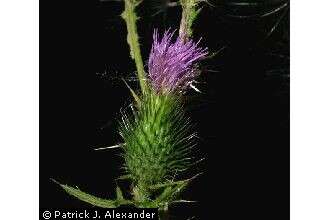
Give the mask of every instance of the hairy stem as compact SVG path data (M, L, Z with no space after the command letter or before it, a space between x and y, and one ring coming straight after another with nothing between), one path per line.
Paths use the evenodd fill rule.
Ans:
M137 5L142 1L139 0L125 0L125 9L123 13L122 14L122 18L125 20L127 28L127 41L129 45L131 58L135 61L137 72L138 77L142 93L144 93L146 84L145 74L143 62L140 49L137 30L137 22L138 18L135 12L135 9Z
M181 5L182 9L182 15L180 25L179 34L180 38L184 41L188 40L192 35L193 34L192 25L197 16L200 11L197 6L198 4L198 0L180 0Z

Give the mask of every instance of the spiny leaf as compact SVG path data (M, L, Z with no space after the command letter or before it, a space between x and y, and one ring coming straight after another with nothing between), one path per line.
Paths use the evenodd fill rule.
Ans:
M73 187L67 185L61 184L55 180L52 179L52 181L56 183L62 187L68 194L75 197L80 200L95 206L103 208L115 208L121 206L119 205L131 204L131 202L126 200L111 200L100 198L84 192L80 190Z

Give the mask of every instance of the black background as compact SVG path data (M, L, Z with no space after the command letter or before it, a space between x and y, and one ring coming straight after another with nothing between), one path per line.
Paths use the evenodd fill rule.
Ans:
M187 109L200 133L199 153L207 158L194 172L204 172L204 174L194 181L184 194L184 198L200 201L196 204L180 205L171 209L172 219L186 219L194 215L199 219L289 219L289 18L288 7L268 16L259 16L281 5L285 1L265 1L255 6L238 6L229 1L225 2L212 2L213 6L205 6L196 22L194 38L198 39L202 36L202 45L208 47L211 52L219 52L211 59L205 60L202 66L205 70L198 86L202 94L191 91L187 96ZM114 180L120 175L119 168L122 162L118 156L119 150L94 151L93 148L113 145L121 142L117 130L117 122L120 116L119 111L130 103L131 98L128 90L119 78L124 77L134 89L138 87L134 76L135 66L129 56L129 50L126 40L126 25L119 16L123 10L123 2L113 1L40 1L40 7L40 207L46 208L67 207L89 207L89 205L70 197L58 186L50 181L50 177L68 185L77 186L82 190L101 197L111 198L117 183L125 188L126 184ZM153 28L164 29L170 27L177 28L180 20L180 8L171 8L161 11L156 1L146 0L139 7L139 30L142 54L146 61L150 49Z

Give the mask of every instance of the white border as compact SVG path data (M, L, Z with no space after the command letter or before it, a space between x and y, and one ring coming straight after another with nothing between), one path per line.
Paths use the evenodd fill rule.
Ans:
M330 4L326 1L291 1L291 104L291 220L330 220L330 215L330 69L330 22L329 9ZM39 2L35 0L8 0L0 2L0 176L0 218L8 220L13 219L38 219L38 162L39 158L38 153L38 128L39 93L38 86L39 80L38 76L39 56L38 50L39 22Z
M330 3L327 1L291 1L291 116L291 220L330 220L330 72L329 68L330 62L330 18L329 13Z
M12 220L23 219L39 219L38 208L38 200L39 196L38 189L38 165L39 157L38 134L39 88L38 78L39 56L38 42L39 34L39 4L38 0L5 0L0 2L0 219Z

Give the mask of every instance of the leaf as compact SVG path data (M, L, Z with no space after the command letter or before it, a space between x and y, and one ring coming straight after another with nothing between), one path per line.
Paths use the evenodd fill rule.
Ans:
M60 185L67 193L85 202L93 205L98 207L107 208L116 208L117 206L115 201L111 200L102 199L86 193L84 192L69 186L65 185Z
M55 180L52 179L52 181L56 183L62 187L68 194L80 200L95 206L103 208L115 208L120 206L121 205L132 204L132 202L131 201L123 200L111 200L100 198L84 192L80 190L73 187L67 185L61 184Z

